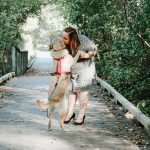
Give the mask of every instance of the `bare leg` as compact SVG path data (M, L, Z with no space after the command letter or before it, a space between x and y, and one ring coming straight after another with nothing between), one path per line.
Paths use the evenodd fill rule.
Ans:
M80 109L79 114L75 122L80 122L78 123L82 122L83 118L85 114L85 110L87 105L89 94L88 96L88 91L84 91L79 94L79 95Z
M75 92L71 92L70 94L69 92L68 101L68 107L67 114L65 120L66 121L68 121L72 116L74 112L76 102L77 98L77 93Z

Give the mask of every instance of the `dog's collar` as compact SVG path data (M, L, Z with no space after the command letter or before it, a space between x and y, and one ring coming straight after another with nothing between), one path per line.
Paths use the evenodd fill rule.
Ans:
M52 50L56 52L59 51L64 50L66 47L63 48L58 50Z

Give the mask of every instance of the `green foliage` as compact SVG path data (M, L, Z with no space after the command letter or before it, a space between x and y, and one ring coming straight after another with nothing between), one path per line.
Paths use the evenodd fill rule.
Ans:
M29 1L31 0L21 0L23 1L17 0L1 0L0 5L0 60L1 66L0 64L0 69L2 72L2 74L4 74L9 71L11 70L11 49L12 45L16 46L21 41L20 30L19 28L21 24L23 24L26 20L26 18L30 15L34 15L40 12L41 5L45 2L41 0Z
M128 99L136 105L146 99L150 99L150 62L150 14L150 0L135 0L131 1L127 0L117 0L119 1L111 0L100 0L78 0L74 1L70 0L65 0L65 2L61 0L57 0L65 7L66 11L66 15L68 19L71 23L76 25L80 33L82 33L88 36L98 44L98 51L100 58L100 62L96 59L96 64L98 75L102 78L106 80ZM145 105L149 105L146 102ZM142 110L146 108L144 106Z
M150 100L143 100L139 102L137 106L140 110L146 114L148 114L146 115L150 117Z
M62 12L62 14L67 21L68 19L68 25L71 25L77 27L79 33L87 35L90 38L98 45L98 51L100 62L96 57L96 64L98 75L102 78L106 80L128 99L140 108L144 113L149 114L148 107L149 109L150 91L150 30L150 1L148 0L102 0L101 1L97 0L48 0L47 1L39 0L32 1L28 0L18 1L20 0L1 0L0 7L0 63L5 64L9 62L8 55L10 56L10 50L12 45L16 45L21 39L19 26L26 21L27 16L32 15L38 14L41 8L44 3L54 3L60 5ZM5 65L0 66L0 68L5 73Z

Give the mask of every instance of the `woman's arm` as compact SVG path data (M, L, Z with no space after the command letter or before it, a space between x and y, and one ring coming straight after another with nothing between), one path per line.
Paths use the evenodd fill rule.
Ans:
M81 51L80 56L80 58L90 58L96 55L97 51L95 49L94 51L90 51L86 53L87 52Z

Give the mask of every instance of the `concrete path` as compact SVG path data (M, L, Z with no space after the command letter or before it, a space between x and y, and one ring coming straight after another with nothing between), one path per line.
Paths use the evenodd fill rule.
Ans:
M85 124L80 126L74 126L72 121L71 123L65 126L66 131L62 131L59 126L59 115L57 111L54 114L52 121L52 131L47 130L48 119L46 115L46 111L39 109L35 103L35 99L39 98L46 102L47 101L48 83L50 78L49 75L49 68L51 64L52 60L48 52L38 52L37 57L31 69L27 73L22 76L13 78L2 86L0 86L0 150L150 150L149 139L145 133L143 129L130 119L127 119L119 106L113 105L108 96L100 90L100 87L96 85L93 85L90 90L90 99L87 107L86 114ZM77 102L76 115L79 109L79 104Z

